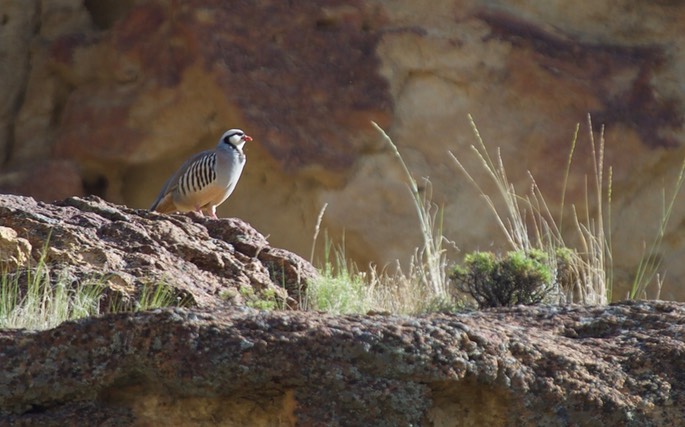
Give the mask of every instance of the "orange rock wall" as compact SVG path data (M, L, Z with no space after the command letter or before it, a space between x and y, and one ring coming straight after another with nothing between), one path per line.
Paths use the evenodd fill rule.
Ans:
M670 190L684 155L683 113L685 6L673 2L593 1L534 1L435 0L429 8L421 2L376 0L300 2L226 2L203 0L176 2L167 0L127 1L27 0L2 4L0 51L11 65L0 70L0 190L49 200L91 193L132 207L147 208L168 175L191 153L213 146L224 129L242 126L256 141L247 147L248 163L236 193L218 210L221 216L239 216L270 237L270 242L308 256L317 215L327 202L323 225L337 241L344 234L348 254L362 264L407 261L420 241L415 213L396 159L368 122L375 120L389 132L416 177L430 177L433 200L444 208L444 232L463 252L475 249L506 249L502 234L482 198L464 178L446 153L450 150L468 166L487 192L495 191L469 147L476 142L466 115L471 113L493 155L498 146L512 184L523 194L530 184L528 170L534 175L554 213L559 213L564 172L576 124L582 123L566 195L566 206L584 201L592 166L586 118L591 113L596 132L605 124L605 164L612 167L612 231L617 283L615 298L621 298L644 247L653 238L661 211L663 189ZM660 255L668 272L661 297L685 299L677 285L684 276L685 196L677 203Z

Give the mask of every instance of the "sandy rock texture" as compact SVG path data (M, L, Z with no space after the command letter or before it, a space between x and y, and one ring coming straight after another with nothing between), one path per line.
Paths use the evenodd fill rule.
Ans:
M447 154L449 149L470 166L486 191L494 191L469 148L476 141L466 116L471 113L492 152L499 146L512 182L521 193L529 186L528 170L536 177L554 214L559 215L564 170L576 124L582 124L566 195L567 219L571 204L585 200L586 176L592 172L588 133L606 127L605 163L612 167L614 260L617 280L615 297L622 298L646 241L653 239L662 209L662 189L670 190L683 158L683 90L685 86L684 5L679 2L520 0L435 0L429 4L403 0L217 2L212 0L167 1L0 0L0 54L7 59L0 68L0 190L50 200L92 194L136 208L148 207L167 176L191 153L213 146L225 128L242 127L256 139L247 149L248 161L241 183L219 214L244 218L279 246L308 255L318 211L328 202L323 225L336 240L344 233L348 255L361 262L406 262L421 239L401 168L368 122L377 121L395 140L416 177L430 177L433 200L444 209L444 232L463 251L487 248L506 249L501 234L478 193L464 180ZM661 297L685 298L679 283L685 278L683 227L685 197L675 207L660 256L667 272ZM594 129L587 129L587 113L593 116ZM597 208L591 196L589 211Z
M306 426L310 425L541 426L577 425L677 426L685 416L685 386L682 375L685 307L679 303L645 302L599 307L526 307L457 315L435 315L417 318L387 316L335 317L316 313L262 312L246 309L204 311L168 309L136 314L111 315L69 323L45 332L0 331L0 422L11 425L76 425L86 419L93 425L223 425Z
M270 293L282 308L298 308L307 282L318 274L308 262L291 252L270 246L266 238L238 218L214 220L193 215L165 215L113 205L95 196L83 198L74 197L52 204L37 202L29 197L0 195L0 266L10 271L35 267L41 259L52 271L54 277L67 277L73 284L93 281L105 287L105 295L122 300L137 299L143 288L161 283L172 291L184 305L195 307L211 307L247 304L246 296L257 298Z

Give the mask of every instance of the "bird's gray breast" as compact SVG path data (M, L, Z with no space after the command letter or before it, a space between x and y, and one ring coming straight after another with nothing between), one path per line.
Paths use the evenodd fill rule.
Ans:
M240 177L244 166L246 162L246 158L241 149L232 146L225 149L217 150L216 157L216 185L226 188L230 191L235 185Z

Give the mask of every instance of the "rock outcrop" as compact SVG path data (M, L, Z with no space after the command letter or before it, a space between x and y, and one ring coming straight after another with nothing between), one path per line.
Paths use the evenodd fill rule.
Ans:
M640 301L604 307L527 307L454 315L435 315L417 318L387 316L337 317L309 312L258 312L249 308L212 310L164 309L135 314L120 314L65 323L48 332L0 331L0 423L4 425L43 426L83 425L146 425L303 426L320 425L363 426L619 426L675 426L685 418L684 304Z
M46 204L24 196L0 196L0 265L16 270L36 264L39 259L77 282L96 277L107 286L107 296L133 299L142 284L160 280L175 291L186 307L159 309L147 312L109 314L64 323L46 331L0 330L0 425L45 426L83 425L208 425L245 426L371 425L376 426L418 425L435 426L458 425L518 426L538 425L631 426L672 426L685 419L685 358L685 305L658 301L625 303L601 307L523 307L477 312L406 317L389 315L339 316L297 310L257 311L243 297L271 293L284 309L299 308L306 285L317 273L310 264L289 252L271 247L263 236L238 219L211 219L194 215L166 215L114 205L94 196Z
M185 305L196 307L212 307L246 303L244 296L272 295L282 307L297 308L302 301L301 293L318 273L310 264L293 253L270 246L267 240L249 225L238 219L213 219L194 215L166 215L114 205L94 196L83 198L72 197L53 204L38 202L28 197L0 195L0 264L12 270L35 267L40 260L74 282L95 281L105 286L107 295L122 300L130 300L137 297L143 287L160 283L171 290Z
M0 56L6 59L0 73L0 191L34 196L45 201L92 194L137 208L148 207L166 177L192 152L211 147L226 128L241 127L255 137L241 184L219 214L244 218L271 237L273 244L308 255L317 216L324 203L328 203L323 225L336 240L344 231L347 253L361 264L407 261L421 239L400 167L368 122L375 120L389 131L416 177L429 176L434 201L444 208L443 232L464 252L486 246L507 249L488 208L446 155L450 149L469 166L486 191L496 192L469 149L475 140L466 115L471 113L492 150L499 146L512 183L520 191L529 187L528 169L542 187L552 214L561 214L561 185L567 182L566 207L585 201L586 176L592 167L585 116L592 113L596 132L606 124L605 165L613 167L613 259L618 283L629 283L645 242L651 241L659 222L662 188L670 189L685 154L683 147L685 5L680 2L593 1L535 0L433 0L429 8L420 2L384 0L301 2L268 1L227 3L205 0L51 1L3 1L0 13ZM685 198L678 200L659 257L667 273L661 296L683 299L684 264ZM583 125L569 179L563 177L576 123ZM589 212L597 208L595 198L590 198ZM615 294L622 297L626 289L617 285Z

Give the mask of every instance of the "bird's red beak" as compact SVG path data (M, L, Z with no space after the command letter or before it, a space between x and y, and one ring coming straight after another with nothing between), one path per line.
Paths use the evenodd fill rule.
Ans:
M253 138L248 135L244 135L243 140L248 141L248 142L253 140Z

